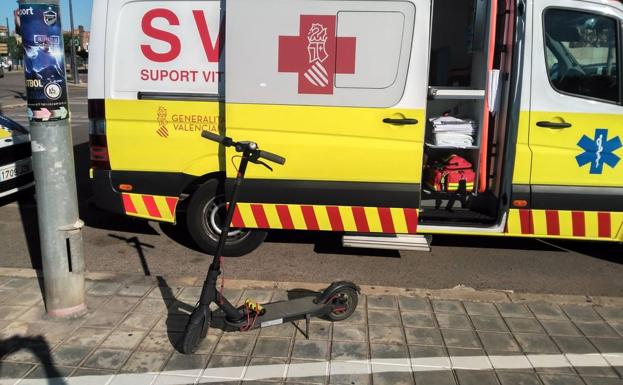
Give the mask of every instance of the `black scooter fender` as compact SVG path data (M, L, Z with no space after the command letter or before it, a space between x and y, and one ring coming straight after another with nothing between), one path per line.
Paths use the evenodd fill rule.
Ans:
M324 303L327 301L339 291L344 288L349 288L354 290L358 293L361 293L360 287L353 283L348 281L337 281L339 282L334 282L321 293L314 301L316 303Z

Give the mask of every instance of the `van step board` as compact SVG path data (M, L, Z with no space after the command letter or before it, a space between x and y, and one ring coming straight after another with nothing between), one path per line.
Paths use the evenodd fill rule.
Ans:
M368 248L377 249L400 250L430 251L430 238L423 235L398 235L394 236L380 235L347 235L349 234L343 236L342 243L344 247Z

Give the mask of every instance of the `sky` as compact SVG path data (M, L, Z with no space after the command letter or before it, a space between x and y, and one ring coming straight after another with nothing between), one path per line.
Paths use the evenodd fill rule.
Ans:
M79 25L83 25L86 30L90 30L92 0L72 0L74 19L74 27L78 28ZM0 24L5 25L7 16L9 19L9 25L12 33L14 31L13 10L19 7L16 0L0 0ZM60 0L61 6L62 26L64 30L70 30L69 5L69 0Z

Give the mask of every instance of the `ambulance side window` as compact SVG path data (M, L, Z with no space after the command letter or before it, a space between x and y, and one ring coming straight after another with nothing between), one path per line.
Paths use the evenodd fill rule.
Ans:
M620 58L619 31L618 24L616 19L598 14L582 11L551 8L545 11L544 18L546 68L551 85L557 90L562 93L620 103Z

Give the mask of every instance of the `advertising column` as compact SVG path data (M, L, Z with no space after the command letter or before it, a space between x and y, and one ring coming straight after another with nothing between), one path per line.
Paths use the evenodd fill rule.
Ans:
M30 125L33 170L35 175L37 208L38 214L46 308L49 315L55 317L66 317L79 315L85 312L84 268L81 230L84 223L79 219L69 110L66 79L63 38L59 0L19 0L18 16L23 41L28 113Z

